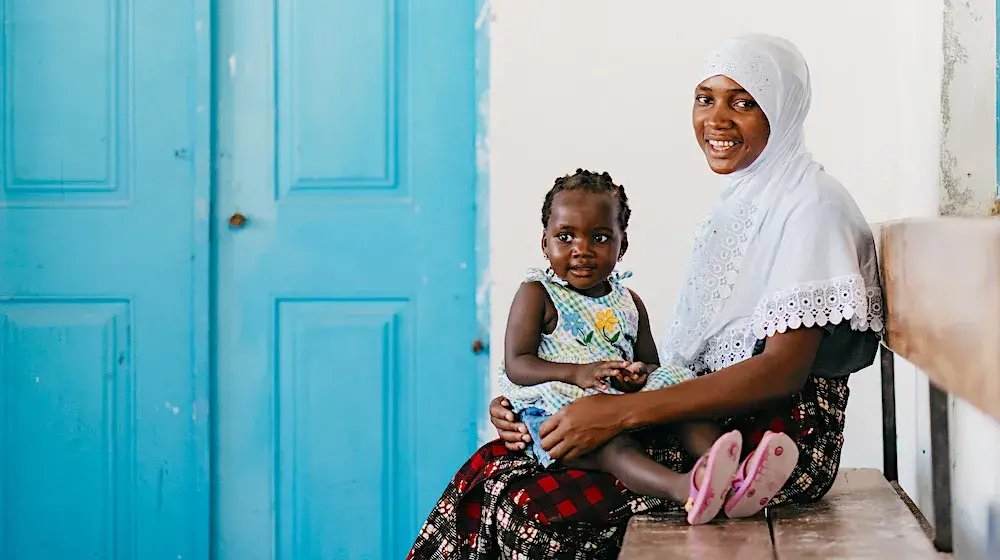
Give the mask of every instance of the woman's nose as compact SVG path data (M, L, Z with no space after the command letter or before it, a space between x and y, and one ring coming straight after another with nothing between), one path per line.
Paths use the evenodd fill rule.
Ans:
M732 127L732 120L729 108L724 105L714 105L711 109L706 121L706 125L711 128L722 129L727 129Z

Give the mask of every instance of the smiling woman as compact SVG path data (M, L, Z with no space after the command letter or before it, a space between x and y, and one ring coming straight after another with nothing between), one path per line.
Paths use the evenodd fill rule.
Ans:
M771 130L766 116L752 96L739 84L722 74L705 79L696 89L693 117L695 135L705 154L709 165L713 172L724 175L744 169L757 159L766 147Z

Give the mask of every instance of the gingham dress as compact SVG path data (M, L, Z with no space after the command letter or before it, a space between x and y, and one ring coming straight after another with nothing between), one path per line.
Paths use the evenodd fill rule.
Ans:
M638 332L638 311L630 291L621 283L632 273L615 271L609 279L611 290L607 295L600 297L588 297L570 288L566 282L551 272L533 269L528 271L525 282L539 282L546 290L557 312L557 325L551 334L542 333L537 356L543 360L560 363L585 364L613 360L633 361ZM570 403L584 396L597 393L622 394L609 385L606 390L584 389L568 383L552 381L532 386L521 386L509 381L502 361L498 373L500 390L511 402L516 413L533 407L554 414ZM662 366L650 373L642 391L656 390L696 377L695 373L685 368L676 366Z

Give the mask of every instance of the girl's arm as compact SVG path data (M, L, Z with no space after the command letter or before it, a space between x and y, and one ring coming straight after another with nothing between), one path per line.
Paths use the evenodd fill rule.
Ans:
M523 386L529 386L551 381L560 381L584 387L603 387L602 378L615 375L615 368L625 367L625 362L605 362L598 364L579 365L549 362L538 357L538 351L543 326L547 321L548 296L543 286L536 282L525 282L519 289L512 302L505 335L505 365L507 377L514 383ZM555 320L555 312L553 308L548 319Z
M659 367L659 359L655 342L652 335L648 315L644 304L637 294L633 291L629 289L638 312L638 333L636 342L634 348L635 361L642 362L648 366L648 371L651 371Z
M544 423L541 428L542 446L555 459L570 460L595 449L622 431L661 424L731 415L761 408L770 402L794 395L804 387L823 336L823 330L803 328L776 334L769 339L763 353L714 373L658 390L617 396L597 395L582 398L570 404Z

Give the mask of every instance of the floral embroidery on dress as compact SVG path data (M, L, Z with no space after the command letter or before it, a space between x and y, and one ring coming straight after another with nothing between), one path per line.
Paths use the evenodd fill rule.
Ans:
M582 333L586 332L588 326L586 322L582 320L580 314L575 312L568 312L562 317L561 328L577 337L582 336Z
M612 331L619 322L618 318L614 316L614 311L610 309L606 309L603 311L596 312L597 321L595 325L596 329L602 331L602 333ZM612 342L616 341L620 333L617 333L613 339L608 340Z

